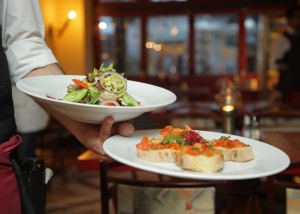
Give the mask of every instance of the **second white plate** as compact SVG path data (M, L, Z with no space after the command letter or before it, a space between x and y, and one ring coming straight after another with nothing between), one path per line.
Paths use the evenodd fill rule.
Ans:
M280 172L286 169L290 163L289 157L282 151L272 146L262 142L251 139L238 136L221 133L204 131L199 131L202 136L207 139L217 139L223 136L230 136L231 139L238 139L243 142L252 146L255 157L255 159L244 163L230 162L225 162L224 167L219 173L206 173L184 170L172 163L153 163L142 160L137 156L136 148L135 145L140 142L143 136L157 137L160 130L155 129L153 130L136 131L131 137L125 137L118 135L112 137L106 140L104 144L104 149L107 155L120 162L133 167L152 172L176 177L192 179L207 180L236 180L257 178L272 175Z

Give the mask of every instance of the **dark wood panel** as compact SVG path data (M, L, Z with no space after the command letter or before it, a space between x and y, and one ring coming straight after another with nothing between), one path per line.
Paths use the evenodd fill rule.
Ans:
M99 3L96 9L97 13L102 15L107 14L117 13L123 15L129 12L132 13L129 15L135 15L149 13L154 15L157 14L191 13L195 12L220 11L228 12L228 10L238 10L242 8L249 8L258 9L262 11L267 11L271 9L280 9L284 8L288 5L298 1L292 0L245 0L241 1L237 0L197 0L199 1L193 0L195 1L177 2L159 2L139 1L130 3L120 2Z

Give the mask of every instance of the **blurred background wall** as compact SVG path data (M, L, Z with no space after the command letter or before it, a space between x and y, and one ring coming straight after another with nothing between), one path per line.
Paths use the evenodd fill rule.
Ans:
M92 11L85 11L90 9L91 0L63 0L65 1L57 0L40 0L40 2L45 24L45 40L54 53L58 60L60 65L67 74L72 74L83 75L93 70L92 41ZM61 36L58 35L58 31L63 27L68 18L68 13L73 10L77 15L75 19L71 20ZM50 34L50 30L52 27L52 34Z

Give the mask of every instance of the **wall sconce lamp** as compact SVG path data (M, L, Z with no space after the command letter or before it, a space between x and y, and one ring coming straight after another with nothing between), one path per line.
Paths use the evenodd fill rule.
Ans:
M231 134L235 134L236 130L236 116L237 108L240 107L241 103L241 96L240 92L233 83L229 82L225 83L223 83L222 82L220 91L215 97L215 99L217 103L220 107L221 108L222 120L222 132L225 133Z
M67 28L71 20L75 19L77 15L75 11L70 11L68 14L68 16L64 23L62 27L58 29L56 29L52 26L50 24L49 31L49 35L51 38L55 36L53 35L58 35L56 36L61 37Z

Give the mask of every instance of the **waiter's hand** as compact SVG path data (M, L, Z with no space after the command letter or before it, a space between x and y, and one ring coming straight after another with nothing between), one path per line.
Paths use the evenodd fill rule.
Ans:
M134 126L131 124L126 122L114 123L114 118L110 116L106 118L105 119L102 124L100 128L99 125L94 125L91 128L86 134L85 140L82 143L89 149L99 154L103 155L103 160L108 159L105 157L105 153L103 149L103 144L110 136L114 135L119 134L123 136L127 136L131 135L134 131Z

